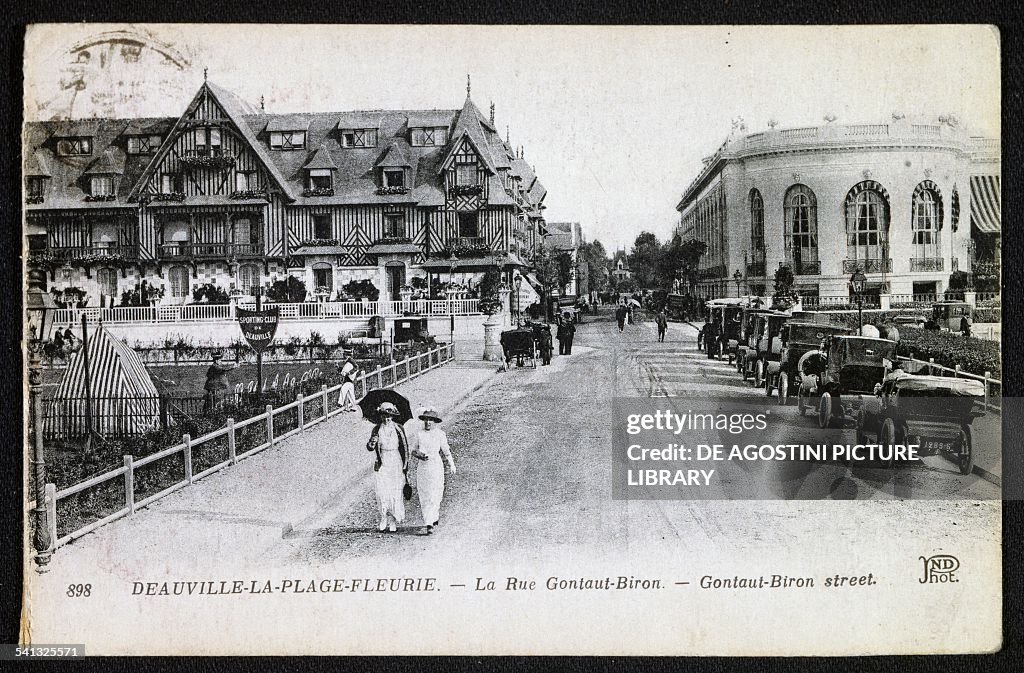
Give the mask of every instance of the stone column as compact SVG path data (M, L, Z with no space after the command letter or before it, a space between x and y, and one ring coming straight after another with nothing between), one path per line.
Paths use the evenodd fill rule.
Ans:
M500 344L500 329L504 318L499 314L488 315L483 324L484 328L484 345L483 360L488 361L499 361L503 359L503 353Z
M879 295L880 301L880 308L882 311L886 311L890 310L891 302L891 295L888 293L882 293Z
M964 301L969 304L972 308L976 306L976 291L972 290L964 290Z

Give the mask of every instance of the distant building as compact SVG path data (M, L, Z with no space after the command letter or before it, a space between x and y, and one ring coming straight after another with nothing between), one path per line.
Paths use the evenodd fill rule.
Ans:
M303 281L309 293L337 299L347 281L371 279L384 299L394 299L417 275L437 286L449 280L472 286L487 268L499 266L509 279L515 270L526 268L540 239L546 191L531 168L496 131L494 118L482 115L468 94L460 110L380 110L271 114L245 103L211 82L204 82L182 114L177 118L101 119L26 123L24 144L25 212L30 265L47 269L55 289L75 287L85 291L91 306L114 302L144 281L163 294L158 303L189 303L196 287L210 283L223 290L252 294L254 289L291 276Z
M544 244L553 256L564 252L570 255L573 264L570 283L562 290L562 294L579 296L587 293L585 278L580 278L585 269L581 273L579 251L584 242L581 226L579 222L549 222L545 224L546 234L544 238Z
M626 257L625 250L619 250L614 253L612 260L612 265L611 276L615 283L617 283L631 278L631 274Z
M802 295L846 296L850 276L859 268L868 276L868 293L935 295L946 289L951 272L971 270L973 261L998 258L1000 151L998 139L971 137L953 117L942 117L938 122L916 123L896 114L892 120L874 124L835 124L749 133L739 122L725 142L709 157L676 206L680 216L677 232L685 239L696 238L709 246L700 263L698 288L703 294L720 296L737 293L770 291L776 269L787 265L794 273Z

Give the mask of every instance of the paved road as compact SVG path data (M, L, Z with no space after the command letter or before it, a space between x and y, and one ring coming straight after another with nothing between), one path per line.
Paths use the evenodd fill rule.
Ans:
M900 502L886 485L892 474L878 470L849 471L843 465L818 465L798 483L799 491L783 495L820 500L765 501L619 501L611 499L611 405L613 396L651 396L682 393L744 397L764 394L744 384L727 363L711 362L695 350L695 334L689 325L671 324L667 342L658 344L651 324L631 325L621 334L607 314L581 325L572 356L556 357L550 367L512 369L445 422L460 472L449 480L440 528L431 536L423 535L417 508L413 507L405 528L395 535L378 534L370 528L375 520L371 481L367 480L343 500L302 522L264 559L287 564L385 560L396 563L529 563L576 558L670 558L684 551L735 550L793 544L810 534L854 538L878 528L880 521L900 529L903 542L917 536L931 544L944 537L950 518L966 523L971 535L990 542L998 538L998 503ZM900 472L919 493L939 493L944 483L989 496L992 486L974 477L962 478L951 464L929 465ZM800 419L794 407L783 410L797 424L820 433L811 418ZM853 429L829 431L829 439L853 439ZM872 498L865 503L821 502Z

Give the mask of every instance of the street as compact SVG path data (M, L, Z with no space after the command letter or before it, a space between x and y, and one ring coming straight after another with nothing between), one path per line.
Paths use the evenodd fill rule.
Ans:
M780 479L783 490L767 497L800 498L788 501L617 501L611 499L611 401L613 396L709 395L763 398L763 392L745 383L725 361L710 361L695 349L695 329L685 323L672 323L665 343L657 343L653 324L628 325L621 335L607 311L579 326L572 356L554 358L551 367L511 369L445 422L459 471L448 483L440 527L431 537L422 534L417 508L412 506L406 528L397 535L382 535L373 530L375 504L369 474L344 500L298 524L264 560L286 563L332 563L342 559L435 560L539 561L569 557L608 558L624 552L637 558L709 548L744 550L753 545L794 544L811 530L826 524L838 535L863 535L883 522L912 522L904 532L940 538L949 519L965 518L975 535L991 540L998 536L998 488L976 476L962 477L954 465L940 457L928 457L923 464L897 469L900 493L910 488L916 502L901 502L895 497L890 470L820 463L800 471L800 479ZM772 398L769 409L787 417L793 427L806 427L815 441L854 442L853 428L820 431L811 415L801 419L795 406L777 408ZM968 496L992 502L962 502ZM929 500L949 497L957 493L961 500ZM870 500L856 503L821 500Z

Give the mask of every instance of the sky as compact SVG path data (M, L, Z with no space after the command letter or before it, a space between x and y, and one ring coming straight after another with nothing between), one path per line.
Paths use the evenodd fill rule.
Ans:
M178 116L201 84L205 67L211 80L257 105L262 95L268 112L386 109L461 108L469 74L472 98L485 115L494 102L497 127L520 147L548 189L546 218L550 221L579 221L587 238L601 240L609 251L628 246L642 229L667 238L678 219L675 206L685 188L729 132L733 118L742 117L751 133L765 129L772 118L782 127L821 124L828 113L847 123L887 121L895 111L927 121L950 112L979 134L1000 135L999 35L988 26L740 27L353 26L71 24L30 26L25 54L25 119L103 116ZM138 36L148 45L135 63L113 58L102 42L121 31ZM88 64L71 62L74 47L96 42Z

